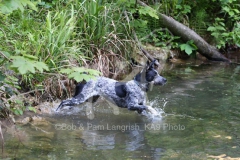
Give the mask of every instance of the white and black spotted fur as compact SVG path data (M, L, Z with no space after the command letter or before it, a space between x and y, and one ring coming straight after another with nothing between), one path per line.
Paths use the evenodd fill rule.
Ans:
M139 73L135 76L133 80L126 82L119 82L115 80L104 77L97 77L97 79L88 81L87 83L79 83L76 87L76 89L74 97L66 100L62 101L57 110L65 106L73 106L78 105L88 100L89 98L102 96L113 103L117 105L118 107L127 108L134 111L135 109L139 113L146 109L145 102L146 104L145 92L147 92L150 86L150 83L153 83L155 85L163 85L168 81L164 77L160 76L156 70L155 70L154 66L156 59L149 64Z

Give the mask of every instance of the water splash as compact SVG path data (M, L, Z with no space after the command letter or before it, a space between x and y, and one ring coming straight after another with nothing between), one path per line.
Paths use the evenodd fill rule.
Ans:
M160 108L154 108L152 107L155 102L156 101L150 102L150 105L145 106L147 107L146 112L145 110L142 114L147 117L147 118L153 122L160 121L161 121L163 117L165 114L164 110L163 110ZM166 103L165 103L163 107L165 107Z
M157 107L153 107L154 105L155 104L159 104L158 100L154 100L147 103L149 104L145 107L147 107L146 111L142 113L145 116L152 122L157 122L162 121L162 119L165 115L166 117L166 112L165 114L164 109L166 105L169 102L165 100L164 99L164 103L162 107L161 108Z

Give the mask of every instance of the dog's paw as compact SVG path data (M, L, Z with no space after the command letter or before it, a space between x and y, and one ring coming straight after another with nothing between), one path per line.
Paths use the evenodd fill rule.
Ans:
M140 115L145 109L146 111L146 107L142 107L137 110Z

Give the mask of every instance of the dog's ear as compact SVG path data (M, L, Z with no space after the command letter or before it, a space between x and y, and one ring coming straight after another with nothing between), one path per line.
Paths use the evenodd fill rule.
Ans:
M148 69L155 68L155 63L158 61L155 59L148 65Z
M159 63L159 59L154 59L156 60L154 64L154 68L157 69L159 68L160 64Z
M152 65L155 60L155 59L152 61L147 60L146 66L146 70L147 70L152 67Z
M157 59L154 59L149 65L149 69L153 68L156 69L159 67L159 63Z
M145 65L149 66L150 65L150 61L148 60L147 59L147 64Z

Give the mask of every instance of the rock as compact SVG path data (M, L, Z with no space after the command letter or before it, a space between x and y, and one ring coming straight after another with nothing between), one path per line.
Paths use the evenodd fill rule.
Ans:
M25 117L25 118L17 120L16 122L15 120L15 123L20 124L24 124L24 125L30 122L31 121L31 117Z
M158 47L155 47L149 44L146 44L148 45L142 47L146 50L147 50L148 53L153 57L157 59L159 59L160 63L161 65L161 63L165 63L169 57L175 57L176 55L176 53L175 52L171 50ZM132 58L140 64L143 65L145 65L146 61L146 57L144 55L141 51L136 51L135 53L134 51Z
M40 114L54 114L56 109L61 102L60 100L56 100L58 101L48 102L44 102L38 105L37 108L37 113Z
M47 126L51 124L44 118L39 116L33 116L31 119L31 123L35 125L42 125Z

